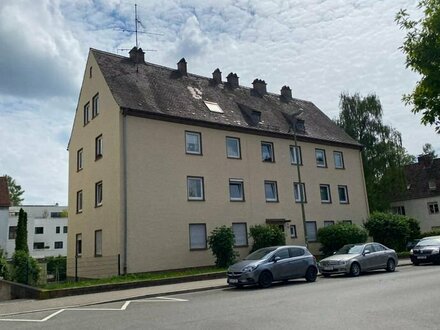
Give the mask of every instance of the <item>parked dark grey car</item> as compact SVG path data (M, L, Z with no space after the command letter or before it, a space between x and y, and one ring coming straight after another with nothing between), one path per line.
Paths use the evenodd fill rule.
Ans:
M420 240L417 244L410 252L410 257L413 264L417 266L421 263L431 263L440 264L440 236L430 236L432 237L427 237Z
M362 272L379 269L385 269L390 272L393 272L398 263L397 255L395 251L381 244L372 242L373 243L357 244L349 244L345 245L338 251L334 255L324 259L319 262L318 266L321 273L325 278L333 274L345 273L354 276L358 276Z
M243 260L229 267L227 274L227 283L232 286L240 287L247 285L259 284L263 288L269 287L273 281L280 281L299 278L304 278L309 282L315 282L318 271L316 260L312 254L304 246L276 246L274 247L268 247L257 250L249 255Z

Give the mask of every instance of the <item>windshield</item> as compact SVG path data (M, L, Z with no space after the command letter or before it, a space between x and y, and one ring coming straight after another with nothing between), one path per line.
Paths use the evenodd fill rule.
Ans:
M361 254L363 250L364 245L359 245L347 244L349 245L344 245L341 249L336 252L336 254Z
M263 248L256 251L255 251L246 257L245 260L258 260L262 259L270 253L277 249L275 248L277 247L272 247L268 248Z
M440 244L440 239L423 239L425 240L421 240L417 245L417 247L424 246L439 246Z

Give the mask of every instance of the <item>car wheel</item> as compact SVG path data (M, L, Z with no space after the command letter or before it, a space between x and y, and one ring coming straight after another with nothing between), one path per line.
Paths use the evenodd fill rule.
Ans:
M261 273L259 277L259 285L263 288L267 288L271 286L273 279L273 278L272 274L268 271L265 271Z
M316 268L311 266L311 267L308 268L305 275L305 278L307 282L315 282L317 277L317 270Z
M330 277L330 274L326 273L322 273L322 275L326 278Z
M396 267L395 262L393 259L389 259L387 262L386 270L389 272L394 272Z
M359 276L361 272L361 270L360 265L356 262L355 262L351 265L350 270L350 275L354 277Z

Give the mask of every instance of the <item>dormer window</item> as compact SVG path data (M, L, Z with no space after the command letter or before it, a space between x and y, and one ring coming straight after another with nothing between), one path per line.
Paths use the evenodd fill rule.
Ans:
M253 122L259 123L260 121L261 123L261 112L259 111L253 110L255 111L252 111L251 115Z
M428 184L429 188L429 190L435 190L437 189L436 185L436 181L434 180L429 180Z
M206 101L205 100L203 101L207 107L211 112L220 113L224 113L224 112L218 104L214 102Z

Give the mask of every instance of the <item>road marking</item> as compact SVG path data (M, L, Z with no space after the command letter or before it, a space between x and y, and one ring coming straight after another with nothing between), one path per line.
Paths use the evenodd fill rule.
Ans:
M49 315L42 319L8 319L0 318L0 322L4 321L5 322L35 322L39 323L47 321L59 314L65 311L125 311L131 303L138 303L161 302L184 302L189 301L185 299L166 297L156 297L154 298L145 299L137 300L131 300L125 301L123 305L119 308L67 308L61 309Z

